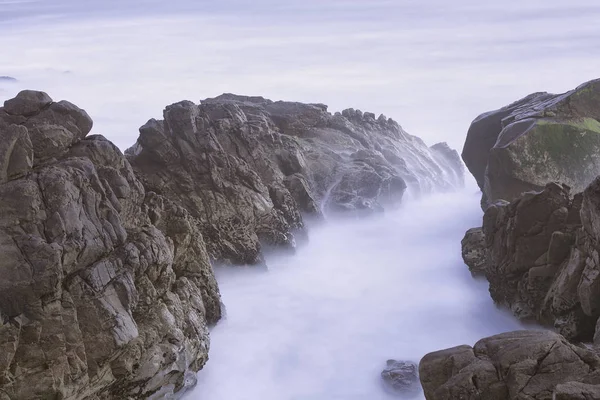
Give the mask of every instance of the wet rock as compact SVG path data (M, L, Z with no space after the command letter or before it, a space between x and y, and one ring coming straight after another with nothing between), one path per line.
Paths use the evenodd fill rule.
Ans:
M387 390L395 394L404 396L417 394L421 389L419 382L418 367L416 363L404 361L388 360L386 368L380 373Z
M540 331L518 331L498 335L483 339L476 343L474 347L461 346L428 354L421 360L419 368L420 376L426 398L430 400L450 400L461 399L484 400L519 400L532 399L539 400L588 398L586 397L567 397L572 394L595 393L594 385L600 384L600 376L597 371L600 364L600 359L595 352L569 343L565 338L552 332Z
M17 79L13 77L9 76L0 76L0 82L8 82L12 83L13 82L17 82Z
M510 201L529 190L541 190L547 182L555 181L566 184L575 192L581 192L600 172L600 110L600 79L586 83L571 91L558 95L535 93L501 109L483 114L476 118L469 129L462 155L464 161L483 191L483 208L499 199Z

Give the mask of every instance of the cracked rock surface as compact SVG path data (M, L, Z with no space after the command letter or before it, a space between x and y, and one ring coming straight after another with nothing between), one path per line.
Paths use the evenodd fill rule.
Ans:
M483 208L499 199L511 201L530 190L542 190L546 183L554 181L566 184L575 192L581 192L600 172L600 80L593 80L563 94L534 93L503 108L482 114L473 121L468 131L462 154L462 158L483 192L482 204Z
M319 217L322 211L360 213L378 211L399 202L408 187L416 193L455 189L463 185L463 168L457 152L443 143L428 147L420 139L405 132L398 123L385 117L350 109L334 114L329 113L325 105L278 101L274 102L265 98L225 94L215 98L203 100L199 106L187 100L166 107L163 121L151 120L140 129L140 136L136 144L126 151L130 163L146 187L184 206L191 214L202 222L202 229L209 253L213 259L234 264L254 264L263 262L262 246L295 248L296 238L305 236L303 216Z
M182 207L159 195L145 190L122 153L102 136L88 135L93 123L85 111L66 101L54 102L45 93L24 91L0 109L0 164L0 250L0 399L143 399L160 391L168 395L195 383L194 372L202 368L208 357L209 340L207 325L220 319L220 298L198 221Z
M515 400L596 399L600 382L600 359L596 353L583 347L576 346L557 334L545 331L516 331L482 339L473 346L460 346L428 354L420 362L419 373L427 400Z

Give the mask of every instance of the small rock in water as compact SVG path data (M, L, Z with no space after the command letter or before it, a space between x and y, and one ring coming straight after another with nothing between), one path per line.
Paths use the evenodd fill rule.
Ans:
M415 363L407 361L388 360L386 368L381 372L381 376L387 389L391 392L397 394L415 394L419 392L420 388L418 372L418 365Z
M0 82L17 82L17 79L13 77L9 76L0 76Z

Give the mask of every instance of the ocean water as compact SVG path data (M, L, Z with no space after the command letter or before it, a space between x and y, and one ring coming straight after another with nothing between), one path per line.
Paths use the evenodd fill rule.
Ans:
M16 81L0 78L0 102L15 95L22 88L45 90L56 100L66 99L86 109L95 121L93 132L103 134L124 150L136 141L139 127L150 118L160 118L165 105L184 99L195 101L228 92L271 98L328 104L332 112L351 107L393 117L409 132L432 144L441 140L460 150L470 121L483 111L497 108L535 91L563 92L598 76L600 61L600 4L595 0L509 0L502 2L426 0L255 0L194 1L190 0L0 0L0 76L12 76ZM269 256L268 271L246 268L216 270L228 316L213 329L210 359L188 400L318 400L387 399L378 376L388 358L418 361L425 353L453 345L474 343L478 338L519 327L515 320L493 306L485 282L472 280L460 257L460 241L466 229L480 224L479 198L471 180L464 192L407 200L401 208L370 219L334 221L311 227L309 243L292 256Z
M418 362L427 352L463 344L473 344L482 337L521 328L513 317L497 309L490 299L486 283L472 278L460 255L460 241L465 230L481 222L477 211L479 196L472 190L451 194L435 195L419 200L409 200L400 208L372 218L329 222L311 229L309 243L292 256L274 256L267 259L269 270L243 269L217 269L227 317L212 330L210 361L200 375L197 387L186 400L214 400L382 400L394 398L383 389L380 373L389 358Z

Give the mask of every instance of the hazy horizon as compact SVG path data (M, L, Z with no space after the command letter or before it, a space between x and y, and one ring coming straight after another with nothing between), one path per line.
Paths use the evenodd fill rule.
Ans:
M351 107L394 118L410 133L424 139L430 145L443 140L460 151L470 122L480 113L503 106L534 91L563 92L597 76L600 29L594 22L600 15L600 6L591 1L577 0L567 4L557 1L510 1L499 5L465 0L448 4L439 0L419 1L343 1L319 2L315 0L278 2L263 0L248 4L242 1L211 2L139 0L125 2L109 1L68 1L0 0L0 41L5 55L0 63L0 74L17 78L17 83L0 82L0 102L15 95L22 88L47 91L55 100L66 99L87 110L95 122L94 132L103 134L124 150L135 142L139 127L151 118L160 118L164 106L183 99L195 101L227 92L262 96L270 99L325 103L332 112Z

